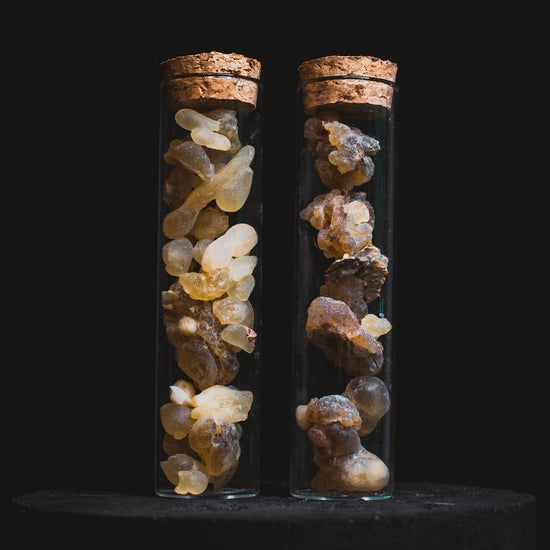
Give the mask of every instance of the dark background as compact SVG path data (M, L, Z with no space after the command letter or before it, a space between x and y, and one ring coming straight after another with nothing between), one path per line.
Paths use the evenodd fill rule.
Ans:
M4 105L9 126L6 166L12 174L4 183L6 220L4 256L8 277L4 286L7 353L1 373L1 487L7 496L42 488L64 487L152 494L155 341L159 62L169 57L212 50L241 53L261 60L264 91L264 291L262 467L264 481L286 481L289 459L292 243L297 65L306 60L330 54L371 55L397 62L400 92L395 339L396 347L396 480L462 483L533 493L537 492L539 443L548 433L539 406L540 374L549 367L542 324L543 264L548 236L543 196L547 168L539 172L537 148L541 99L535 71L536 32L529 32L538 16L531 10L487 9L482 15L464 4L446 4L443 11L411 3L411 7L378 9L368 3L213 3L184 1L174 5L152 4L140 12L34 10L5 20L15 30L3 87L14 95Z

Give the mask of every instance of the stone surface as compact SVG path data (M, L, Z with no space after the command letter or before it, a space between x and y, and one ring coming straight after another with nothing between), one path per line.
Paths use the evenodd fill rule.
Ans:
M112 548L121 547L165 549L181 546L182 535L187 542L201 543L201 548L278 549L343 549L368 548L372 550L418 549L427 550L477 550L493 548L500 550L535 550L535 500L534 496L506 490L454 485L421 483L401 483L396 486L394 498L376 501L314 501L295 499L282 487L265 487L262 495L249 499L220 500L200 497L191 500L116 493L91 493L68 490L42 490L16 497L15 502L18 512L18 548L26 548L35 543L55 542L56 548L75 548L75 540L79 540L78 548ZM231 541L231 545L224 547L224 541Z

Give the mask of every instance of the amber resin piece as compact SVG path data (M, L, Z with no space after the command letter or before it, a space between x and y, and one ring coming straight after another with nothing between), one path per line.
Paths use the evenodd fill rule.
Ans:
M254 317L254 311L249 301L244 301L229 296L227 297L213 302L213 311L221 324L225 325L242 324L249 327L253 327Z
M228 216L216 208L211 207L207 207L200 212L190 233L198 240L208 239L213 240L227 230L229 225L229 220Z
M184 273L180 277L180 282L183 288L193 299L205 301L214 299L220 297L228 290L232 283L229 271L227 268L213 270L205 273L195 272Z
M372 235L374 224L374 211L371 204L366 200L366 194L362 192L345 192L338 190L332 190L331 192L317 196L300 214L301 219L309 222L318 231L317 242L319 247L327 258L341 258L346 254L352 255L357 253L366 246L372 244Z
M383 381L376 377L372 376L356 376L347 385L343 395L353 402L360 414L362 423L358 433L361 437L372 432L376 426L379 419L383 417L388 411L390 407L390 399L388 390Z
M193 190L182 205L168 214L163 221L163 232L168 238L175 239L184 237L190 232L194 225L200 211L204 208L221 193L223 197L225 188L233 188L236 180L240 182L241 173L249 168L254 156L254 147L247 145L240 149L230 161L214 174L214 168L212 164L211 177ZM201 147L193 142L184 142L176 148L180 150L186 143L192 143L192 148L203 161L205 159L197 152ZM206 152L202 151L207 158Z
M387 333L391 330L392 326L390 322L387 318L372 314L367 314L361 321L361 326L370 332L377 339Z
M308 309L308 317L306 325L307 336L312 343L323 351L328 360L343 368L350 376L361 375L375 375L383 365L383 346L367 331L360 324L354 312L342 301L322 296L312 301Z
M215 385L201 392L193 397L192 402L193 408L191 412L191 418L196 419L209 415L219 420L223 420L235 423L246 420L252 404L253 398L252 392L248 391L241 391L236 388L228 386Z
M377 247L370 245L360 250L357 254L347 256L333 262L325 272L325 283L320 289L320 294L343 302L348 305L358 319L363 319L367 313L367 305L380 295L388 270L388 258L382 254Z
M210 386L217 384L225 385L230 383L237 373L239 365L235 354L227 343L219 337L223 327L213 314L211 304L206 301L196 300L190 297L179 282L172 284L168 291L163 292L163 319L165 324L168 341L174 346L177 364L191 379L196 387L203 390Z
M166 271L171 275L178 277L188 272L190 266L193 258L193 246L189 240L185 238L170 241L165 244L162 249L162 255Z
M193 425L195 420L191 415L191 411L188 407L171 402L163 405L160 409L160 419L165 432L179 440L185 438Z
M246 325L240 324L234 324L226 327L221 333L221 338L238 349L241 349L247 353L253 353L255 346L255 341L257 336L256 332Z
M206 467L199 461L192 457L184 453L179 453L168 457L167 461L162 461L160 465L169 481L174 485L178 485L179 481L178 473L182 471L191 471L200 472L207 475Z
M232 470L238 462L241 450L239 441L242 431L238 426L228 421L216 419L214 416L205 415L196 421L189 435L189 441L191 446L199 455L203 463L206 467L208 474L212 476L220 476Z

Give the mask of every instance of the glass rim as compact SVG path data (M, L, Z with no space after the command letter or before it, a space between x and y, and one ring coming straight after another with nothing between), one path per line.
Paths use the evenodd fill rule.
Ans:
M387 85L398 91L398 86L395 82L377 77L361 75L329 75L327 76L321 76L314 78L310 78L300 83L299 86L302 87L305 85L316 82L328 81L333 80L363 80L377 82Z
M239 74L226 72L195 72L191 73L179 74L167 80L180 79L194 77L221 77L228 78L241 79L251 81L259 85L262 85L260 78L256 78L246 75Z

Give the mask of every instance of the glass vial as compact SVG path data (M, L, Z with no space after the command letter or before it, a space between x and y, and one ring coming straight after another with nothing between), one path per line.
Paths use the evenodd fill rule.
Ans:
M290 492L294 497L320 499L376 499L390 497L393 483L392 426L392 283L394 275L393 224L396 148L397 65L368 56L329 56L304 62L299 68L296 202L295 207L293 367L293 414Z
M262 325L261 311L262 183L262 89L259 79L261 62L235 53L208 52L171 58L161 64L164 76L161 85L159 183L157 363L156 368L156 414L155 491L159 496L189 498L204 497L233 498L255 496L259 490L259 374Z

